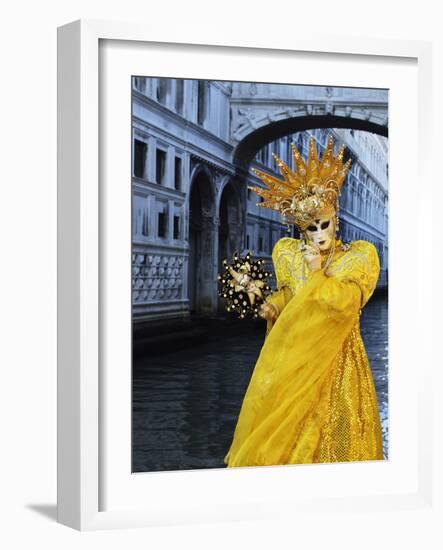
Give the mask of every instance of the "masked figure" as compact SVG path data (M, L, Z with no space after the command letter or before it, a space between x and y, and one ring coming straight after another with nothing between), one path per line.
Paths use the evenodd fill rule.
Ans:
M251 187L265 200L259 205L279 211L285 222L298 225L301 239L282 238L274 246L272 257L276 276L277 290L269 296L261 308L260 314L267 322L266 337L244 398L231 446L225 458L227 467L370 460L383 460L381 428L375 389L369 363L360 333L360 313L375 289L380 269L376 248L370 242L358 241L345 245L336 237L339 194L350 163L343 164L344 146L334 155L333 139L329 137L327 147L320 162L312 137L306 163L293 144L295 172L274 154L284 181L259 171L255 171L266 187Z

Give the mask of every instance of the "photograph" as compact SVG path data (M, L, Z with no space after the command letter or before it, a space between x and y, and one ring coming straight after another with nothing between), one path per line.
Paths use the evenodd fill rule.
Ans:
M204 80L135 75L131 79L132 164L130 169L132 186L132 472L143 472L376 461L389 460L388 276L389 272L389 89L340 87L307 84Z

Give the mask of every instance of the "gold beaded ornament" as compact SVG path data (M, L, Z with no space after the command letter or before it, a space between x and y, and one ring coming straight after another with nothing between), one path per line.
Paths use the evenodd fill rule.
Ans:
M308 160L305 162L293 142L292 147L295 171L291 170L276 154L272 153L275 160L283 176L284 181L254 168L253 171L263 182L268 187L247 186L264 199L258 206L275 210L281 213L284 222L288 224L295 224L303 231L316 219L337 214L340 191L350 165L350 159L343 166L344 144L340 147L336 157L334 157L334 149L333 138L330 134L327 142L327 146L321 160L319 160L313 136L309 141Z
M260 307L271 290L266 278L271 275L263 267L263 260L253 260L250 251L244 257L235 252L232 263L229 264L226 259L223 262L223 272L217 276L219 284L219 295L226 301L226 310L237 315L241 319L248 317L257 318Z

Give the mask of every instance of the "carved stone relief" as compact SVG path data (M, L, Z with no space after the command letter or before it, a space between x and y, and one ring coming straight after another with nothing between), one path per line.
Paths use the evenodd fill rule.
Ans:
M144 253L142 254L133 254L132 271L133 303L147 303L160 300L176 300L181 298L183 282L183 268L184 260L182 256L166 255Z

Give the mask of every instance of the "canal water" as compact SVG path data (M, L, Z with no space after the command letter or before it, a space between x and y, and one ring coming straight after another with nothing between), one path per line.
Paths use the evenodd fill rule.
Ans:
M211 324L212 337L198 345L177 351L137 358L134 364L133 389L133 471L138 472L211 468L224 468L223 458L229 448L243 398L264 338L264 323L238 334L232 332L224 334L218 333L220 322ZM388 455L388 308L386 298L374 298L366 305L361 318L361 332L364 339L374 378L382 423L385 459Z

